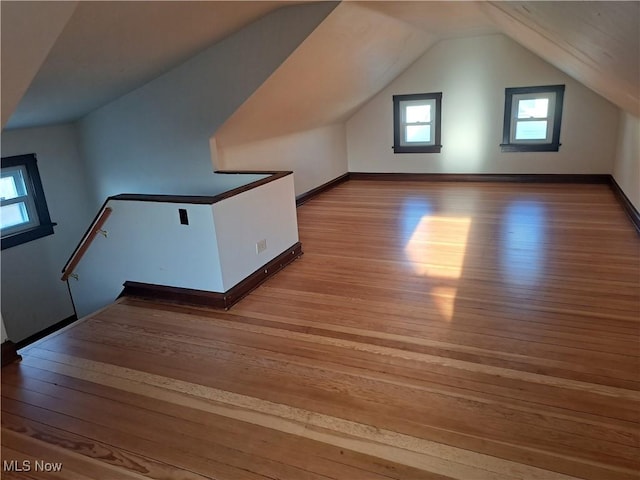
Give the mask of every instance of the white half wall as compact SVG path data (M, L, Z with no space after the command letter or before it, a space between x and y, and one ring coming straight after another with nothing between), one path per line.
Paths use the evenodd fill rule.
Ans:
M219 168L223 170L262 170L266 168L283 171L293 171L295 175L295 194L299 195L341 176L347 172L347 158L346 135L344 124L336 124L328 126L269 139L219 149L218 154Z
M640 211L640 118L634 116L624 111L620 111L619 136L617 152L613 169L613 176L620 187L624 192L636 209Z
M607 174L612 172L617 139L618 108L606 100L502 34L443 40L436 44L395 80L367 103L347 121L348 171L357 172L464 173L486 173ZM505 87L566 84L559 152L501 153ZM396 94L426 93L442 92L442 152L438 154L393 154L393 125L392 96Z
M203 204L110 199L105 206L113 210L101 229L107 233L97 235L74 271L78 278L72 277L68 280L79 317L85 316L113 302L122 291L124 282L128 281L220 293L224 293L299 241L292 174L283 177L215 202ZM180 223L179 208L187 210L188 226ZM262 240L266 241L266 249L257 252L256 243ZM249 181L254 175L227 175L231 178L242 177Z
M210 195L213 169L209 139L223 123L265 80L291 53L325 17L335 6L337 2L320 2L284 7L269 14L202 52L181 65L134 91L90 114L81 123L83 147L93 188L95 209L108 196L123 192L136 193L198 195Z
M73 315L74 310L66 284L60 280L61 270L96 212L90 205L90 195L87 187L84 166L77 147L77 133L74 125L68 125L6 131L2 132L2 156L8 156L35 153L44 191L52 221L56 223L54 234L27 243L3 250L1 266L2 314L9 338L17 342Z
M212 179L209 196L213 196L224 193L237 188L245 186L253 182L264 179L270 176L270 174L263 174L241 173L234 174L226 173L215 173L211 175Z
M113 210L102 229L107 232L106 237L98 234L75 270L79 279L72 278L68 280L79 317L86 315L113 302L121 292L125 281L130 281L210 291L222 291L222 280L211 204L202 205L137 201L111 200L106 204ZM178 210L182 208L187 210L189 225L180 224Z
M293 175L289 175L216 203L212 207L216 230L216 235L222 274L223 292L227 291L248 276L299 241L298 234ZM256 246L260 240L266 240L266 250L258 253Z

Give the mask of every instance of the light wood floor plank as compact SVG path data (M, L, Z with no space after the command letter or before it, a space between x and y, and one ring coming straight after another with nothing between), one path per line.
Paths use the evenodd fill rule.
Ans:
M119 402L131 408L141 408L179 419L186 423L180 425L180 431L205 438L210 442L214 442L259 456L268 452L270 457L289 463L303 469L308 469L332 478L361 478L366 472L366 478L431 478L441 480L446 478L436 475L425 477L425 473L398 465L388 464L378 459L374 461L370 457L339 449L333 446L308 440L218 415L204 415L202 410L193 409L171 402L155 401L150 403L148 397L63 375L23 365L29 377L83 391ZM46 421L51 421L49 416L45 416Z
M2 369L2 459L63 461L65 473L3 472L3 478L68 479L162 478L167 479L414 480L538 479L637 480L640 470L640 240L607 185L532 185L349 181L298 208L300 235L306 254L226 312L126 298L23 351L23 362Z

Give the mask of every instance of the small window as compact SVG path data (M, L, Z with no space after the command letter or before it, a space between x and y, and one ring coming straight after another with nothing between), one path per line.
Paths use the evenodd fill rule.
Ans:
M505 88L505 106L502 151L507 152L532 151L558 151L560 145L559 141L564 90L564 85L515 88Z
M54 233L53 228L55 224L51 222L34 154L1 158L0 194L0 216L1 248L3 249L22 244Z
M393 96L394 112L394 144L393 148L395 153L439 153L442 147L440 130L441 116L441 105L442 93L398 95Z

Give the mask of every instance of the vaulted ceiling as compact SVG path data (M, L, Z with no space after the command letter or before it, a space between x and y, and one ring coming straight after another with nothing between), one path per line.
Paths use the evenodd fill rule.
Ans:
M277 8L301 2L276 1L128 1L32 2L3 0L1 4L2 18L2 96L13 94L5 87L5 82L11 80L13 69L6 68L5 61L14 56L18 60L10 66L23 64L30 50L37 49L41 28L50 29L51 16L73 7L61 31L50 39L38 71L7 126L14 128L72 121L144 84L188 59L200 51ZM6 119L3 107L3 126Z
M255 138L246 132L259 132L264 136L284 133L292 128L306 128L343 119L405 69L414 60L441 38L502 32L628 112L640 116L640 2L509 2L343 1L220 130L221 139L231 144ZM211 1L53 2L17 2L2 0L2 125L13 110L8 126L13 128L73 121L140 86L268 12L293 2L279 1ZM273 119L272 100L288 97L288 121Z
M505 34L620 107L638 115L640 92L640 2L491 2L353 1L342 2L287 60L227 121L215 134L215 145L220 152L226 148L343 121L438 41L446 38L498 33Z
M484 2L479 5L502 32L509 36L550 63L625 110L640 116L640 1L618 2L612 1L560 2L539 2Z

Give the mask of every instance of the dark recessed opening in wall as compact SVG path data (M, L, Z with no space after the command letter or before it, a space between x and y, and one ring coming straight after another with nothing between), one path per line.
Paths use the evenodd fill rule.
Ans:
M179 214L180 224L184 225L188 225L189 223L187 211L188 210L180 208L182 209L179 209Z

